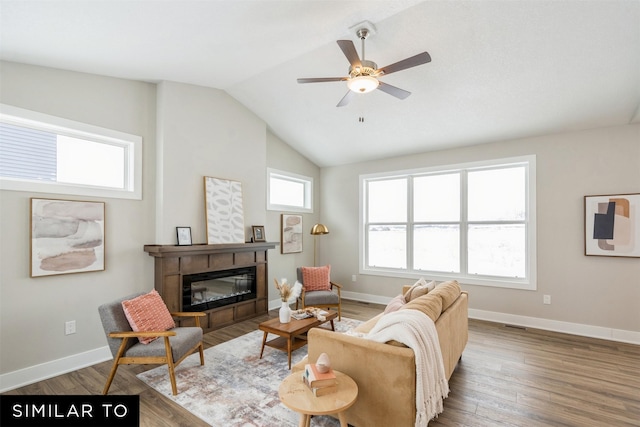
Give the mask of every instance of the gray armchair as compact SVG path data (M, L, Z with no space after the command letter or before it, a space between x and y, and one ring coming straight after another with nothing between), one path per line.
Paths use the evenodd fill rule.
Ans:
M178 327L165 331L143 332L134 332L131 327L125 315L122 305L122 301L132 299L144 293L137 293L100 306L98 310L110 349L114 357L112 368L102 394L107 394L119 365L126 364L167 364L172 388L173 395L177 395L177 388L175 376L175 367L196 350L200 352L200 364L204 366L203 332L198 318L206 315L200 312L178 313L170 313L175 317L193 317L195 327ZM138 337L160 337L148 344L139 343Z
M300 297L296 302L296 308L297 310L301 301L302 308L310 307L327 308L325 309L337 308L338 314L338 320L341 320L341 293L342 285L330 281L331 290L322 290L306 291L304 285L302 268L297 268L297 280L303 285Z

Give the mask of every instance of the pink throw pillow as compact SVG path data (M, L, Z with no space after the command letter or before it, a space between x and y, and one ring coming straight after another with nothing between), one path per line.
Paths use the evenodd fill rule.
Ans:
M384 314L390 313L398 310L403 307L406 303L404 296L405 295L399 294L391 300L384 310Z
M139 332L154 331L164 331L175 328L175 323L166 305L156 290L150 292L132 299L123 301L122 306L126 317L133 331ZM139 337L139 341L144 344L148 344L158 337L149 337L145 338Z
M331 290L330 277L330 265L321 267L302 267L303 279L303 284L306 291Z

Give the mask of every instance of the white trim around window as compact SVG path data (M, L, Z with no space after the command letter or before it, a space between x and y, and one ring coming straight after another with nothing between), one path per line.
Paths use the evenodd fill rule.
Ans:
M414 279L421 277L430 280L457 280L461 283L506 288L533 290L537 289L536 228L536 155L524 156L416 169L360 175L359 250L359 273L363 274ZM476 172L511 170L523 171L521 202L522 212L512 218L478 219L468 218L470 201L468 176ZM477 243L479 235L493 237L517 228L518 243L524 258L519 260L517 272L503 272L493 275L474 272L477 265L469 262L471 233L475 233ZM438 178L455 175L460 178L459 194L443 204L447 207L454 206L453 212L460 211L451 219L418 218L414 204L418 198L414 194L414 186L418 187L419 178ZM457 251L455 241L459 242L458 258L448 272L446 267L440 271L423 266L414 267L414 262L423 262L420 257L414 259L414 248L418 248L414 240L444 236L455 236L458 232L450 247L452 254ZM399 209L388 210L383 216L378 212L372 215L368 212L369 204L376 210L376 201L374 195L369 201L367 191L371 182L380 194L388 190L389 198L381 198L389 206L395 206ZM395 251L387 250L385 245L376 244L374 239L386 233L390 246L395 245ZM425 233L421 238L417 230L421 228L434 231ZM444 217L453 215L449 209L438 215ZM491 233L492 226L504 231ZM448 227L457 231L452 233L445 231ZM448 263L444 256L440 262ZM368 250L376 251L369 255Z
M267 170L267 210L307 213L313 213L313 189L314 185L313 178L285 171L269 168Z
M31 129L57 135L63 138L67 137L80 142L84 141L101 144L105 147L116 147L121 154L117 170L122 170L121 184L114 186L58 182L54 179L49 181L24 178L0 177L0 190L8 190L57 194L142 200L142 137L110 129L104 128L4 104L0 104L0 122L12 126ZM56 158L52 160L55 168Z

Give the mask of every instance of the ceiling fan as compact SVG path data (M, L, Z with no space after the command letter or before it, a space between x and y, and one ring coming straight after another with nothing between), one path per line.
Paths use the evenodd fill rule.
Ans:
M357 93L367 93L372 91L378 89L399 99L405 99L412 93L407 91L380 81L379 77L427 63L431 61L431 57L426 51L387 66L381 68L377 68L377 64L373 61L365 60L365 41L370 33L369 29L365 28L361 28L356 31L357 36L361 39L362 45L362 60L358 55L353 42L350 40L338 40L337 43L348 60L350 64L348 76L344 77L309 78L301 78L297 79L297 83L311 83L341 81L346 81L349 90L336 106L341 107L347 105Z

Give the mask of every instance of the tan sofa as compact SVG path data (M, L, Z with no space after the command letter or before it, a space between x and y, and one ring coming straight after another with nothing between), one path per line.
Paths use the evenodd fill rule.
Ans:
M373 427L377 426L414 427L416 408L415 402L416 396L415 362L413 350L397 342L379 343L356 336L334 332L320 328L314 328L308 332L308 357L294 366L294 371L303 369L305 363L314 363L322 352L327 353L333 368L347 374L355 380L359 388L357 402L346 411L347 423L357 427ZM446 377L450 378L462 354L468 339L468 294L461 291L457 282L452 281L442 283L429 293L413 300L411 308L431 310L430 317L436 317L435 324L442 353ZM354 331L367 333L383 315L383 313L358 326ZM438 307L439 315L433 315L433 307ZM446 306L441 312L439 308L440 303ZM410 288L404 287L403 294Z

